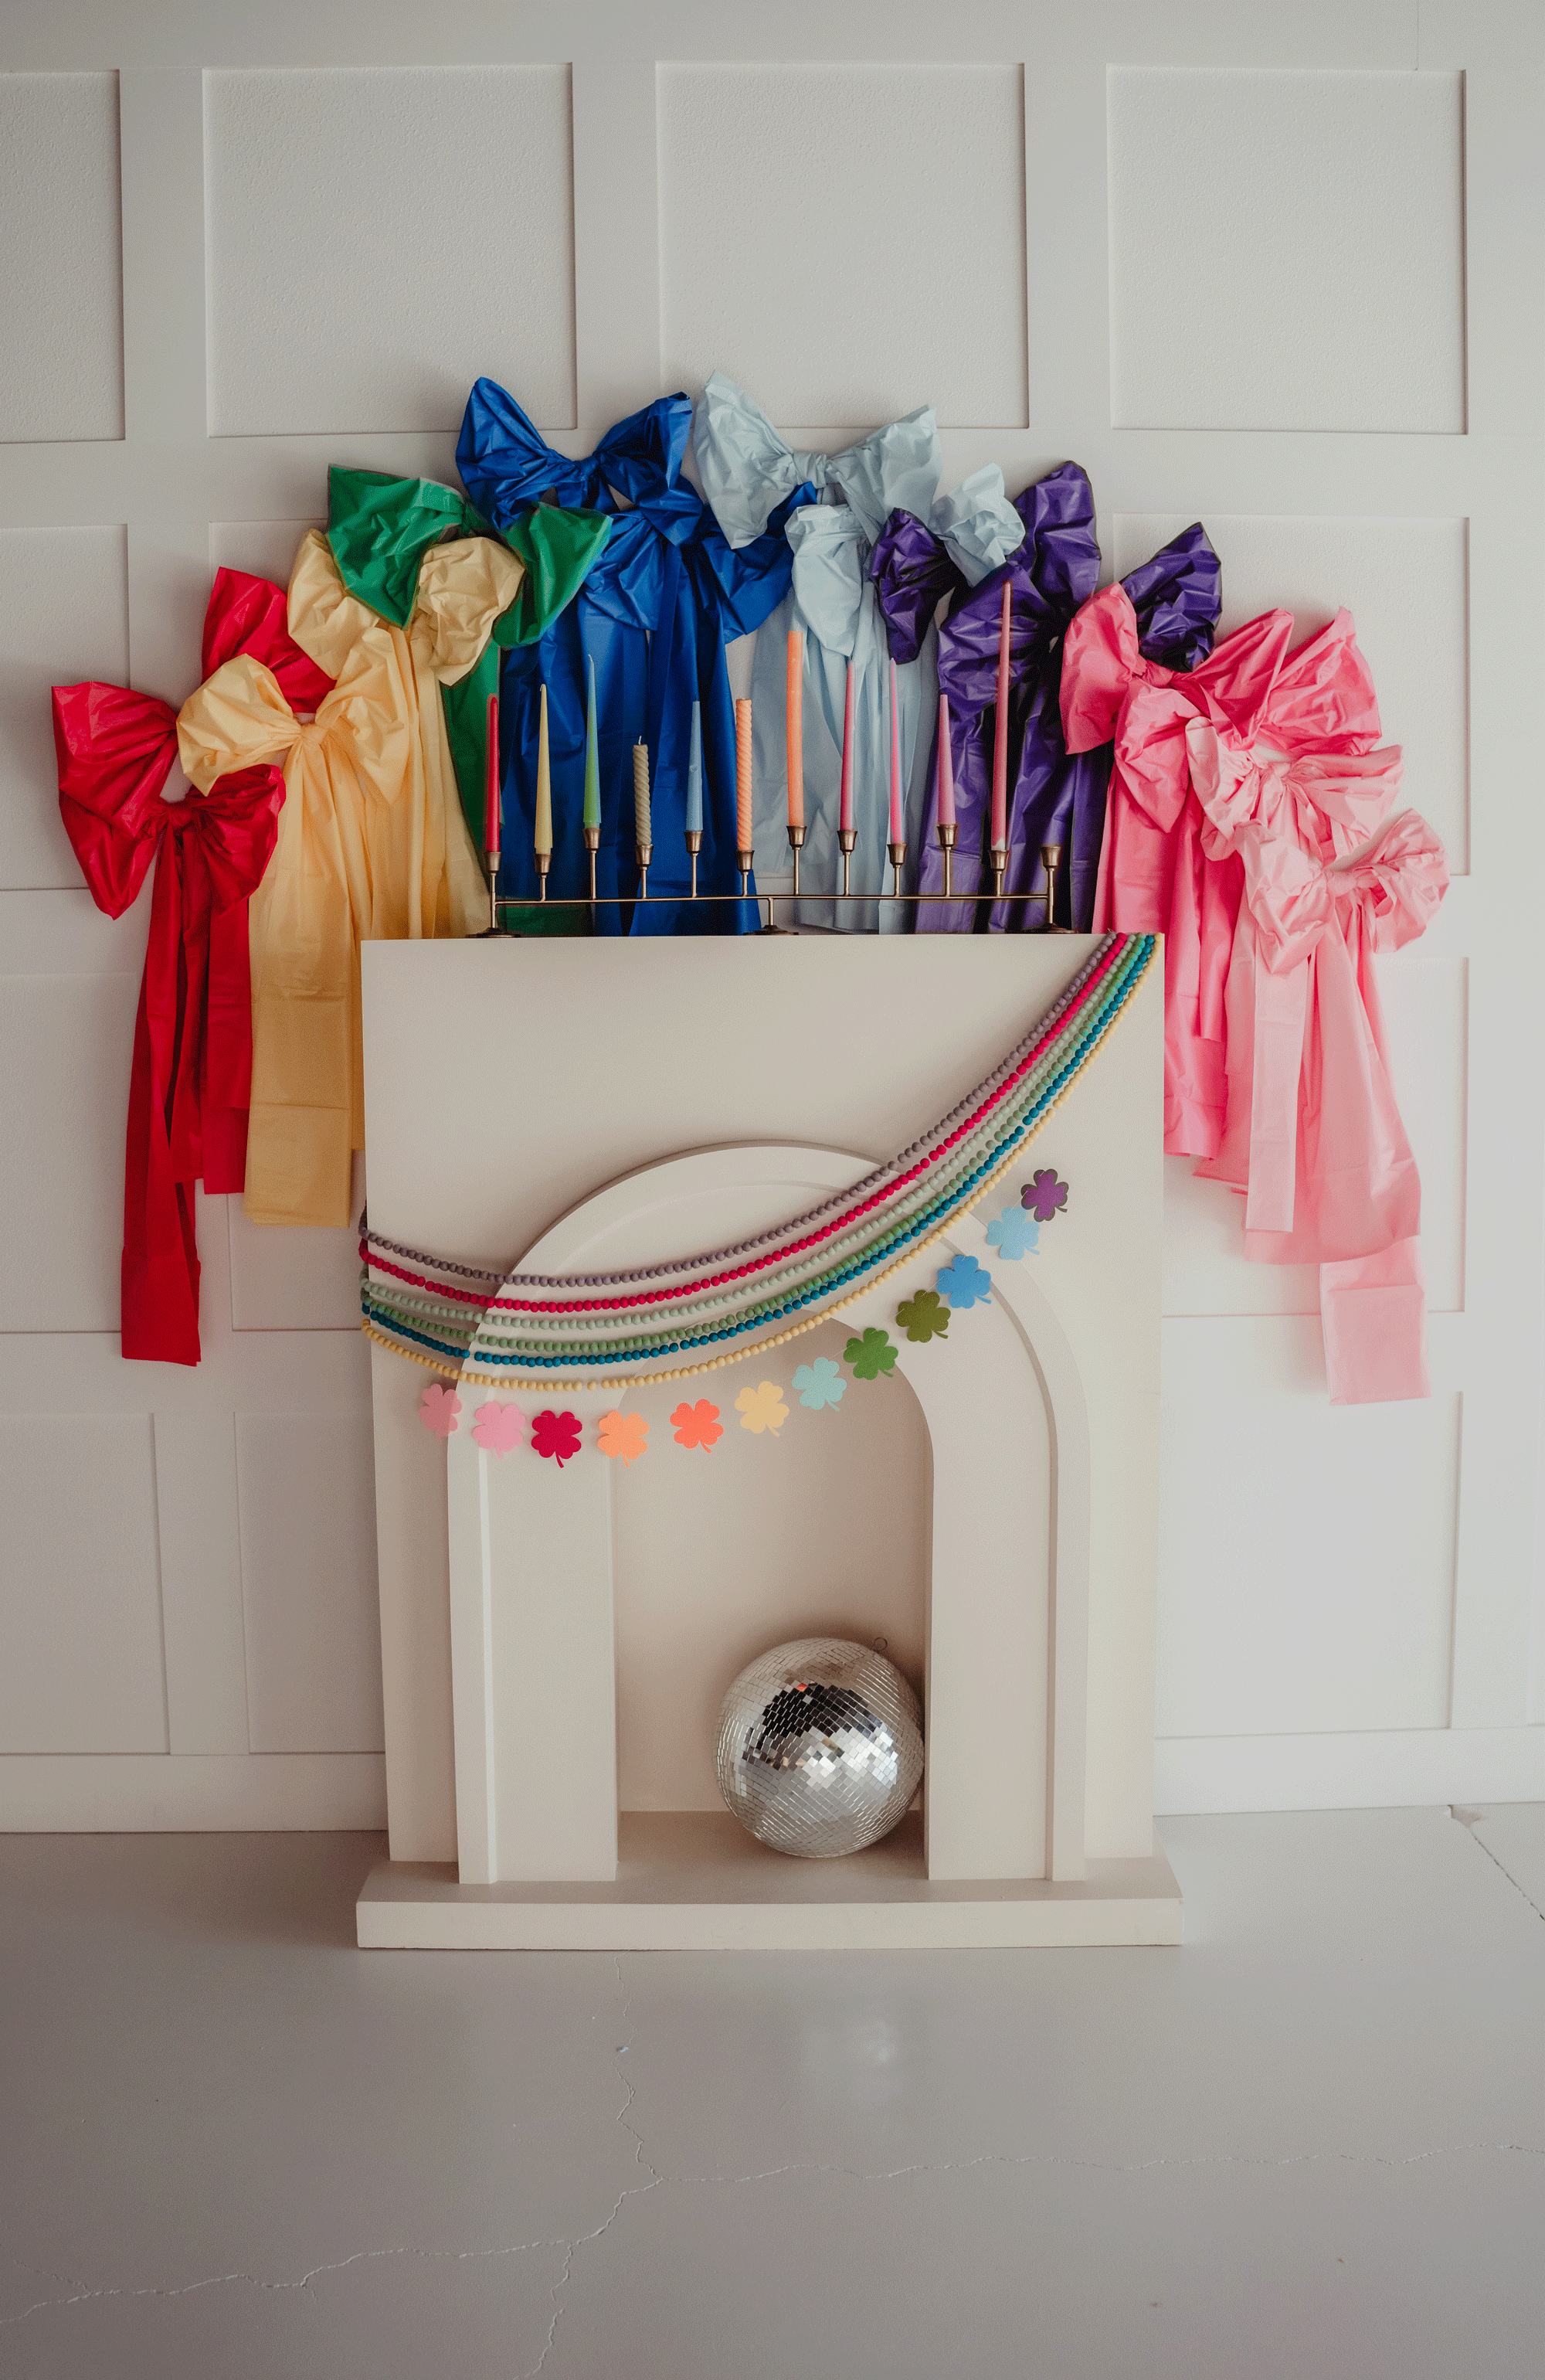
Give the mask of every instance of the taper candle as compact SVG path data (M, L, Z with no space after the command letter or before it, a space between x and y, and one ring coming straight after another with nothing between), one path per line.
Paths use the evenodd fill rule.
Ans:
M839 831L852 829L853 792L852 778L856 679L852 662L850 658L847 667L839 803Z
M990 844L995 850L1007 844L1007 791L1011 591L1008 578L1002 587L999 643L996 697L995 735L991 795Z
M736 826L738 853L749 852L753 847L752 823L753 764L753 707L750 699L742 698L735 700L736 759Z
M938 738L936 762L936 826L953 828L957 823L951 740L951 729L948 698L941 693L939 698Z
M688 833L703 832L703 757L700 702L693 702L685 803L684 831Z
M644 742L636 741L633 747L633 768L636 844L644 849L652 847L652 824L647 747Z
M501 783L499 736L499 698L497 689L487 698L484 850L489 858L497 860L501 847Z
M787 637L786 759L788 792L788 825L802 829L804 823L803 769L803 677L804 641L803 631L791 628Z
M585 828L599 828L601 817L599 783L597 698L594 658L589 656L588 661L588 676L586 735L582 826Z
M538 855L549 856L553 848L552 817L548 707L548 691L544 682L540 690L536 803L533 849Z
M890 776L889 842L894 844L903 843L905 835L902 804L900 749L897 666L892 658L889 663L889 691L891 736Z

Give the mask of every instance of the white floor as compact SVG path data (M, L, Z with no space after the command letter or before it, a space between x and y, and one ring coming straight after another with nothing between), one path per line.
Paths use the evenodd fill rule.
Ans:
M360 1953L352 1947L355 1894L378 1846L367 1837L13 1838L0 1841L0 2376L11 2380L839 2380L839 2375L1333 2380L1539 2374L1545 2355L1545 1806L1168 1820L1162 1830L1188 1899L1184 1949L814 1955Z

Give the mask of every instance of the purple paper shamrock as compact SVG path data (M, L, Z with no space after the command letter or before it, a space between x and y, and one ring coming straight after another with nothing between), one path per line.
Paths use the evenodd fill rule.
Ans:
M951 1264L940 1269L936 1276L936 1289L952 1310L968 1309L980 1302L991 1302L991 1275L972 1256L957 1255Z
M1040 1223L1048 1223L1067 1205L1069 1184L1058 1179L1055 1169L1041 1169L1034 1173L1031 1183L1021 1189L1020 1203Z

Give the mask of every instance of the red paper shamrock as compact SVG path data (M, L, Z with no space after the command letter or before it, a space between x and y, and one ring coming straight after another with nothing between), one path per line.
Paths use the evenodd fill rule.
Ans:
M530 1446L537 1455L554 1460L560 1468L580 1450L582 1431L578 1417L571 1412L545 1409L537 1415L530 1427Z
M1041 1223L1048 1223L1067 1203L1069 1184L1059 1180L1054 1169L1040 1169L1033 1174L1031 1184L1021 1188L1020 1204Z
M682 1403L671 1413L670 1419L676 1442L684 1447L710 1451L723 1434L718 1407L706 1400L699 1400L694 1404Z

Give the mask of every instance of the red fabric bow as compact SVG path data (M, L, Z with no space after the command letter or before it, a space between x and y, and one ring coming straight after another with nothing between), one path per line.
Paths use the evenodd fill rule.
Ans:
M197 1365L199 1273L192 1185L200 1177L211 1193L243 1189L251 1062L251 1020L247 903L272 853L284 783L278 768L258 767L222 778L208 794L168 804L161 795L177 752L175 710L158 698L95 682L52 690L62 817L93 899L112 917L129 907L157 858L148 946L136 1023L127 1134L121 1324L125 1357ZM287 635L284 589L243 574L221 570L212 589L202 641L205 674L239 651L252 652L274 673L294 707L313 709L332 684Z

